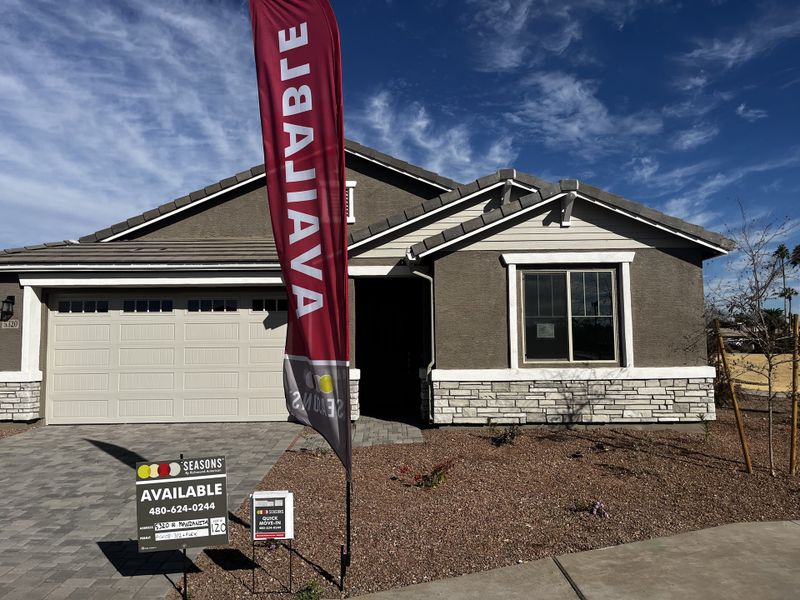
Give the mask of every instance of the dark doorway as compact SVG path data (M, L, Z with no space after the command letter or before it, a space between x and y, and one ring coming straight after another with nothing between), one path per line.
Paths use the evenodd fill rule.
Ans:
M406 278L364 278L356 280L356 367L361 370L360 393L361 413L374 417L418 423L421 415L421 394L419 369L427 366L430 354L430 289L427 281L416 277Z

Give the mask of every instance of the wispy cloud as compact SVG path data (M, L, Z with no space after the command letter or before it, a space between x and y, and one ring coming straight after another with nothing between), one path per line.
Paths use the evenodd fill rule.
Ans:
M500 134L493 136L493 141L483 145L473 137L470 127L464 122L453 125L437 123L429 107L419 102L408 102L387 90L382 90L366 98L362 105L350 112L347 118L347 131L349 136L369 145L373 145L393 155L460 181L470 181L502 167L511 166L517 155L512 137Z
M748 108L745 103L740 103L736 110L736 114L747 121L753 122L767 117L768 113L766 110L753 108Z
M668 200L665 205L666 212L695 223L702 225L707 225L722 215L722 211L711 207L713 200L719 196L722 192L726 192L750 175L767 172L800 165L800 150L795 149L783 158L766 160L726 171L719 171L711 175L707 176L689 190Z
M695 49L683 55L682 58L686 63L715 65L727 68L738 66L772 50L776 46L786 41L800 36L800 9L795 7L791 9L774 9L767 12L760 18L750 23L745 29L726 39L718 38L699 40Z
M25 207L25 215L12 230L0 226L0 247L82 235L176 197L262 160L250 27L245 5L240 3L211 5L175 0L153 3L91 3L49 0L22 2L8 1L0 25L0 149L0 203L6 207Z
M517 127L531 131L547 145L560 148L569 147L588 156L597 156L599 150L610 150L628 146L632 141L659 133L663 126L661 116L651 111L639 111L627 114L612 113L598 97L598 84L594 81L580 79L573 75L559 71L549 72L534 72L522 80L522 89L530 90L518 104L517 109L505 115Z
M476 38L476 66L481 71L508 71L538 63L549 56L560 55L582 38L585 21L596 16L604 17L620 30L643 5L658 4L658 0L574 0L568 3L558 0L469 0L467 4L471 10L467 17L468 27ZM577 53L576 61L586 62L587 56Z
M676 149L684 151L693 149L709 142L719 133L719 129L713 125L705 123L700 123L688 129L679 131L673 136L672 142L672 146Z

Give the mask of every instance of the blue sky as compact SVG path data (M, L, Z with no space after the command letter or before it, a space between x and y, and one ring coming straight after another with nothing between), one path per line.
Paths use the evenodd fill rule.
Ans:
M465 182L508 165L550 179L575 177L723 233L738 220L737 200L755 217L796 218L800 194L800 5L796 2L597 0L333 0L342 35L347 137ZM62 0L0 0L0 247L77 237L148 209L262 161L251 35L246 2L188 0L89 2ZM723 260L709 268L712 277L722 277ZM800 243L796 230L787 242Z

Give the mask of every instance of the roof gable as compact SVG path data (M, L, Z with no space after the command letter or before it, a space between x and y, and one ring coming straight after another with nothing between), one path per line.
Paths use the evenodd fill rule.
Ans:
M525 215L531 216L567 196L610 211L648 227L660 230L664 235L681 237L688 243L698 244L706 248L710 255L724 254L733 247L733 242L718 234L626 199L574 180L562 180L559 185L545 188L456 225L437 234L424 239L409 248L408 258L416 261L457 244L462 245L472 238L478 239L486 236L499 227L519 220ZM638 235L630 232L626 237L632 240Z
M261 164L211 184L198 190L111 226L79 238L79 243L107 242L126 237L135 231L146 227L150 228L156 224L181 213L218 198L244 186L262 183L265 178L265 166ZM459 185L456 181L390 156L351 140L345 140L345 153L370 161L392 171L413 179L437 191L448 191Z

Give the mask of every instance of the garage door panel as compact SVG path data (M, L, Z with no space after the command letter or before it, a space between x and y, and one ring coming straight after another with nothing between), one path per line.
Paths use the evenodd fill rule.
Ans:
M121 348L119 351L119 367L155 366L157 365L168 366L175 366L175 352L174 348L166 348L148 347L146 348Z
M57 392L83 392L108 391L110 377L108 373L85 373L74 372L70 373L54 373L52 377L53 389Z
M249 406L249 414L254 417L261 416L265 416L286 413L286 408L281 387L280 393L280 397L274 396L250 398L248 402Z
M118 404L119 416L123 418L166 418L175 416L175 401L170 398L137 398L135 399L120 399Z
M104 400L98 400L94 401L86 400L73 400L69 401L58 401L53 403L53 416L60 418L69 423L83 422L81 420L91 420L104 419L108 417L108 402Z
M101 367L108 368L110 359L110 349L71 348L62 348L54 352L54 368L65 367L65 368L76 367L89 368L96 367Z
M226 348L214 347L190 347L184 349L184 364L189 365L239 365L239 347L230 347Z
M239 339L239 322L224 322L222 323L189 323L185 325L185 339L188 341L223 341L221 340L233 341Z
M282 371L286 325L275 320L281 315L269 314L270 327L265 326L265 313L250 310L252 294L238 292L238 309L219 313L189 310L189 300L197 297L192 291L127 291L123 292L87 294L77 311L98 305L90 301L101 297L108 302L108 313L73 312L76 294L52 294L48 322L47 372L45 404L49 423L86 423L284 420L288 417L283 396ZM171 310L151 312L150 303L139 313L139 305L124 301L146 297L172 300ZM68 312L58 312L59 300L70 300Z
M194 417L231 417L239 414L239 405L238 398L186 398L184 401L184 415Z
M123 342L140 342L163 341L175 341L175 325L171 323L129 323L120 325L120 340Z
M287 328L285 325L275 328L266 327L263 322L254 323L250 323L248 329L248 336L251 341L267 342L258 345L268 345L283 348Z
M249 363L252 365L269 365L274 367L281 368L284 351L284 346L277 348L263 347L249 348Z
M105 324L56 324L54 328L54 340L57 342L110 342L111 325Z
M184 389L188 390L221 389L238 389L239 385L239 372L191 372L184 374Z
M135 372L131 373L125 372L119 374L119 391L125 391L154 390L175 390L175 373L171 372Z

